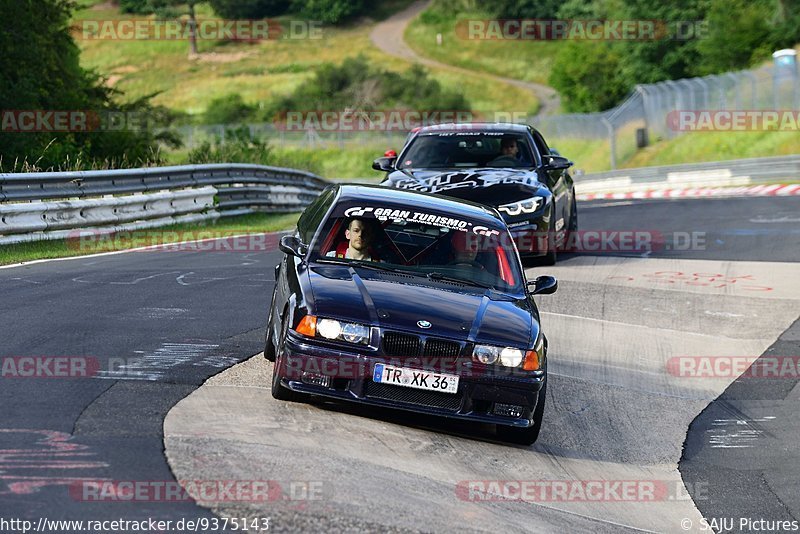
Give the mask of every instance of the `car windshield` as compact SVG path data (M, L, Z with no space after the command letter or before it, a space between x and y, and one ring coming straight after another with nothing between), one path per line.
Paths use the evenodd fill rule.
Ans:
M333 216L326 222L314 243L310 258L313 262L346 264L378 271L389 271L446 283L452 283L507 292L518 292L522 290L523 279L518 258L507 229L501 224L487 225L485 221L472 221L437 213L421 213L413 209L367 208L360 207L354 217L352 209L347 211L349 215Z
M421 134L414 140L403 155L398 167L403 169L416 168L498 167L529 168L533 165L532 153L526 135L498 132L438 132Z

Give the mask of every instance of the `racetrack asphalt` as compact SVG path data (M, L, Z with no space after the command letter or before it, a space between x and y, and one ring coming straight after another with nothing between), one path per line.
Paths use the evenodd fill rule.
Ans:
M515 529L644 530L676 531L682 512L696 522L727 494L741 499L739 457L725 457L727 471L718 470L720 452L689 436L686 452L697 465L688 487L706 492L693 502L684 497L656 503L467 502L456 497L455 484L468 479L663 480L671 484L687 478L686 462L677 470L688 425L733 379L687 380L664 373L665 362L677 355L761 355L798 318L799 199L793 197L580 204L582 231L651 231L663 236L699 231L708 239L691 250L595 251L564 255L557 267L529 269L529 276L552 272L562 281L559 293L539 299L551 346L552 379L541 440L530 449L495 443L490 428L466 428L462 425L350 407L277 403L268 392L270 365L257 357L230 369L198 390L207 378L261 351L276 252L137 252L0 269L2 338L0 358L67 356L93 358L101 372L90 378L0 378L3 413L0 420L0 517L87 519L118 518L214 518L210 511L191 502L89 500L75 491L88 481L171 481L177 478L300 480L321 481L327 499L273 504L230 502L211 506L217 512L273 517L273 531L355 530L489 530L503 524ZM765 507L776 495L797 518L796 469L785 463L787 451L769 452L798 437L790 406L798 397L787 393L764 410L788 422L770 431L757 451L774 492L761 494ZM789 332L782 350L797 353L797 335ZM688 275L722 274L713 284ZM703 432L702 415L692 430Z

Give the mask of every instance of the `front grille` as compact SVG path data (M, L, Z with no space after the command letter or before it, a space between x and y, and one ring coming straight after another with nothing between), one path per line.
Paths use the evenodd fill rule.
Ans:
M426 343L425 343L424 356L430 358L443 358L454 359L458 357L462 346L457 342L439 339L427 339Z
M383 348L384 352L387 356L404 357L418 357L420 350L420 339L418 336L393 332L385 332L383 338Z
M461 396L457 394L450 394L389 385L369 381L366 383L365 394L367 397L378 398L398 402L438 408L454 411L458 410L461 404Z

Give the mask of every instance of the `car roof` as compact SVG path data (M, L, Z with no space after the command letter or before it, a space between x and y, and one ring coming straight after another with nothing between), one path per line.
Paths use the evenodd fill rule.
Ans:
M474 122L472 123L445 123L421 127L416 133L419 134L435 132L451 131L455 132L462 131L487 131L515 133L523 133L527 132L528 124L508 123L502 123L496 122L492 123Z
M391 188L377 185L344 184L338 186L339 189L337 203L348 202L357 203L361 202L378 203L383 202L401 206L405 206L419 210L433 210L442 211L482 221L505 224L501 216L492 208L471 201L402 189Z

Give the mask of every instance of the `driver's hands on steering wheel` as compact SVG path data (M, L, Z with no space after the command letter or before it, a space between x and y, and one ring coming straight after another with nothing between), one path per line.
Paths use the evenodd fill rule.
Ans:
M495 167L504 166L517 166L520 162L516 157L509 155L501 155L492 160L487 163L487 166L497 166Z

